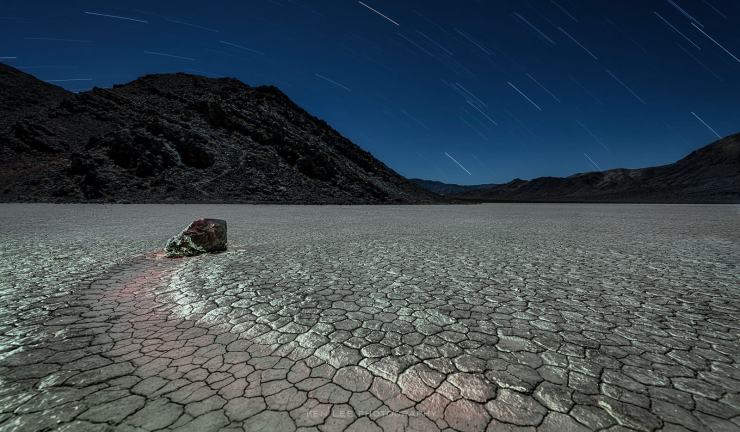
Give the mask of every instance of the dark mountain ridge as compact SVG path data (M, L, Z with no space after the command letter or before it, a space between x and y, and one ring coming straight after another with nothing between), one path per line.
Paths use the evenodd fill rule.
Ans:
M443 201L440 197L416 186L341 135L327 124L299 107L277 88L270 86L252 87L230 78L213 79L185 74L148 75L127 84L75 94L43 82L9 66L0 63L0 202L256 202L334 204L355 203L427 203Z
M411 179L418 185L436 193L459 199L489 202L606 202L639 203L740 203L740 134L734 134L692 152L677 162L661 166L637 169L615 169L599 172L580 173L566 177L543 177L527 180L516 179L505 184L471 185L452 185L420 179Z
M485 188L487 187L496 186L496 184L465 185L446 183L433 180L428 180L416 178L412 178L411 181L423 188L434 193L445 196L454 196L463 193Z
M424 203L464 201L740 203L740 135L730 136L695 151L674 164L640 169L620 169L578 174L563 178L543 177L527 181L518 179L508 183L466 186L416 179L408 181L315 117L299 107L274 86L251 87L231 78L214 79L184 74L147 75L128 84L76 94L44 82L0 62L0 202L252 202L328 204L397 203Z

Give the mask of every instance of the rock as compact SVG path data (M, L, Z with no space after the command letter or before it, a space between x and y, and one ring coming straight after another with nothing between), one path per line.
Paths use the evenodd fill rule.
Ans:
M211 253L226 250L227 244L227 225L225 220L202 218L193 222L184 230L179 234L169 239L165 247L168 257L179 257L192 256L208 252Z

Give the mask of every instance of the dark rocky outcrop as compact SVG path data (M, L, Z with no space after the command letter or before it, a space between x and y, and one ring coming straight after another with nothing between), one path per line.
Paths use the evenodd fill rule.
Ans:
M192 222L184 231L168 240L165 246L165 250L168 257L180 257L193 256L205 253L212 253L226 250L227 246L227 226L226 221L218 219L203 218Z
M418 203L439 202L441 198L409 182L326 124L300 108L273 86L251 87L231 78L214 79L184 74L149 75L127 84L75 94L40 81L7 65L0 64L0 202L20 201L75 202L213 202L328 203Z
M529 181L517 179L505 184L474 185L470 186L445 184L426 180L412 179L418 185L436 193L459 199L489 202L614 202L637 203L740 203L740 134L726 137L693 152L677 162L662 166L638 169L618 169L578 174L563 178L553 177L541 177Z

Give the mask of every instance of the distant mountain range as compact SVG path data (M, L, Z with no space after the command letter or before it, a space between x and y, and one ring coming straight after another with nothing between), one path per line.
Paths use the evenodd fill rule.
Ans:
M693 152L677 162L662 166L637 169L614 169L605 171L576 174L568 177L540 177L529 181L517 179L505 184L457 185L419 179L411 179L418 185L432 192L457 199L490 202L593 202L636 203L740 203L740 134L726 137Z
M46 83L0 62L0 202L254 202L336 204L365 203L436 203L445 199L415 185L342 136L323 121L314 117L299 107L274 86L251 87L231 78L214 79L184 74L149 75L123 85L76 94Z
M466 187L419 179L407 180L326 124L297 106L275 86L252 87L230 78L213 79L185 74L148 75L124 85L75 94L44 82L0 62L0 202L184 202L352 204L473 202L486 201L740 203L740 135L730 136L698 150L675 163L658 167L585 173L563 178L549 177Z

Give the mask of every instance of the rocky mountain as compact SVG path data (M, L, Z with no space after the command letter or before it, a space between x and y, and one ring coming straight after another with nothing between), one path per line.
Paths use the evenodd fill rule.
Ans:
M409 179L422 188L439 195L448 196L454 196L475 190L477 190L492 186L497 186L494 184L468 185L463 185L440 182L441 181L428 180L416 178Z
M252 87L230 78L213 79L185 74L148 75L127 84L75 94L43 82L9 66L0 64L0 202L264 202L287 203L420 203L439 202L442 198L413 184L331 128L328 124L304 111L278 89L272 86Z
M668 165L638 169L617 169L577 174L567 177L542 177L527 181L519 179L503 184L464 186L414 179L415 183L433 192L460 199L491 202L587 202L672 203L740 203L740 134L726 137L693 152L677 162Z

